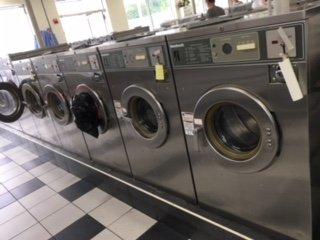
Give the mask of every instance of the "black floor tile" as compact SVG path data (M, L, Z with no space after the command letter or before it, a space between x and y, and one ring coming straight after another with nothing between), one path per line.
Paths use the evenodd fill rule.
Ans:
M0 209L1 209L7 206L16 201L16 199L8 192L6 193L5 193L1 195L0 196Z
M43 155L37 158L22 165L21 165L25 170L29 171L34 168L45 163L49 161L54 160L54 154L52 153L48 153Z
M84 180L82 180L78 182L63 190L59 193L62 196L66 199L71 202L77 199L88 192L92 190L95 186L92 184Z
M6 157L2 159L0 159L0 166L4 165L12 161L10 158Z
M94 219L88 215L86 215L56 235L55 234L54 239L59 240L89 240L98 234L105 229L105 227Z
M43 182L36 178L35 178L31 180L30 181L23 184L11 190L12 195L18 199L20 199L29 194L37 190L45 185Z
M137 239L140 240L187 240L189 239L176 232L172 229L163 224L158 222L157 224L156 224L145 233Z

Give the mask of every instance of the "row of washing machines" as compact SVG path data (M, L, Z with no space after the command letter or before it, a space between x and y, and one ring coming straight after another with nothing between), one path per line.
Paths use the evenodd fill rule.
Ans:
M319 203L319 158L320 103L319 84L320 58L319 6L274 17L256 17L185 31L151 36L124 42L108 42L96 47L36 56L11 62L15 74L0 85L1 99L1 120L26 133L79 156L88 163L98 168L103 166L123 173L156 188L186 200L208 211L221 213L225 216L295 239L318 239ZM290 58L304 96L301 101L293 101L278 64L280 53L287 54ZM294 47L286 49L279 32L280 27Z

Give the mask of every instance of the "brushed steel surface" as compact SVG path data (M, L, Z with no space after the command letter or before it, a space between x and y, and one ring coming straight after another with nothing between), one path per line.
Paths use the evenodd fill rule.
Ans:
M4 58L0 58L0 77L1 81L7 82L11 81L12 82L17 86L19 86L19 80L13 74L13 68L9 59ZM19 131L22 131L21 125L19 120L12 123L5 123L9 126Z
M23 131L23 132L34 137L39 138L40 138L40 135L35 122L35 119L31 113L28 108L25 108L24 112L20 119L19 119L21 127ZM16 83L20 83L24 80L33 78L32 77L32 66L30 60L20 60L18 61L12 62L13 67L15 71Z
M76 89L80 84L84 84L96 92L99 96L104 104L104 107L107 113L108 122L107 125L107 131L101 134L96 138L86 133L83 133L89 150L92 161L108 168L117 170L131 176L131 171L123 142L112 100L103 71L102 72L101 62L100 65L100 69L95 70L87 70L83 71L79 70L75 71L64 72L65 79L68 86L71 98L75 96ZM98 54L96 49L88 49L76 52L83 57L91 55Z
M131 123L120 117L119 122L134 177L147 183L186 199L195 202L195 195L189 160L186 148L177 99L173 77L169 67L168 69L166 81L160 83L155 80L154 69L151 67L143 69L139 68L133 69L114 70L106 69L107 79L112 94L113 100L120 101L124 90L130 85L135 84L150 91L162 106L168 120L169 130L167 140L158 148L150 147L137 140L133 129ZM102 46L100 50L102 56L107 53L115 50L128 49L125 45L140 45L141 41L132 41L126 44L120 43L113 46ZM146 44L140 46L145 47L162 46L166 56L166 63L169 64L168 55L163 37L155 37Z
M315 104L319 102L319 93L310 93L310 83L318 92L319 66L319 45L314 42L319 42L320 33L319 28L319 17L315 17L312 35L308 35L308 27L307 25L305 38L309 37L312 47L306 50L306 55L312 52L313 59L309 63L309 57L296 63L299 73L298 77L305 96L303 100L297 102L293 102L284 83L270 84L268 61L261 62L257 61L249 63L207 65L182 67L174 67L174 72L180 104L182 112L193 112L199 99L209 91L220 86L229 86L241 89L253 94L269 109L276 121L279 131L280 137L278 153L269 167L259 172L241 173L220 164L216 161L217 155L212 150L212 146L204 141L198 145L194 144L196 135L187 135L187 141L195 182L198 199L201 206L214 212L221 212L232 218L248 223L252 223L295 239L319 239L319 233L315 234L318 228L319 216L319 206L319 178L310 178L310 164L318 166L311 171L315 175L319 175L319 164L315 163L318 156L319 140L315 136L315 132L319 132L319 127L314 117L319 117L319 108L315 108ZM167 37L169 45L183 41L188 37L195 39L199 34L203 37L210 36L217 31L216 27L209 27L185 33ZM247 28L254 31L250 26L254 25L262 29L270 24L281 23L285 21L284 16L254 22L227 24L231 32ZM300 14L302 19L306 17L305 12L285 15L297 21L296 16ZM313 74L312 79L307 71L313 66ZM310 150L309 143L313 143Z
M48 56L40 57L33 59L34 66L38 66L37 74L42 91L42 96L44 99L44 94L43 90L46 85L50 85L57 89L61 90L68 103L70 102L70 98L67 86L63 77L61 77L62 74L59 69L52 69L50 64L56 64L57 60L56 55L52 55ZM82 133L76 126L72 120L69 125L60 125L52 119L51 115L47 120L53 122L53 125L56 130L58 139L61 141L61 147L65 150L78 155L86 160L90 161L89 153ZM43 67L43 63L50 67L49 68ZM48 109L51 106L47 106ZM44 121L42 124L46 124Z

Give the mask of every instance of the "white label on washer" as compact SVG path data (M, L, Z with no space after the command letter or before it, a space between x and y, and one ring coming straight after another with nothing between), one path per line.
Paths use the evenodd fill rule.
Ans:
M120 118L123 116L121 102L116 100L114 100L114 104L116 112L117 117Z
M87 58L89 58L90 65L92 70L97 70L99 69L99 65L98 60L96 55L91 55Z
M200 126L204 125L203 124L203 123L202 119L199 119L195 118L194 120L194 124Z
M193 120L194 118L193 113L183 112L181 112L183 122L185 133L186 135L193 136L194 134L194 125Z

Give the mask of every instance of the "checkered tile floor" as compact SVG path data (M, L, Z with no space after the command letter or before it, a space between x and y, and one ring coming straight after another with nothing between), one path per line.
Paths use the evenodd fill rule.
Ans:
M85 240L89 239L98 240L127 240L144 239L148 240L161 239L185 239L148 216L117 199L85 179L81 179L54 164L51 160L53 154L47 153L38 155L24 146L18 146L4 137L0 137L0 240L45 240L49 239L64 240ZM160 233L165 233L171 237L159 238Z

